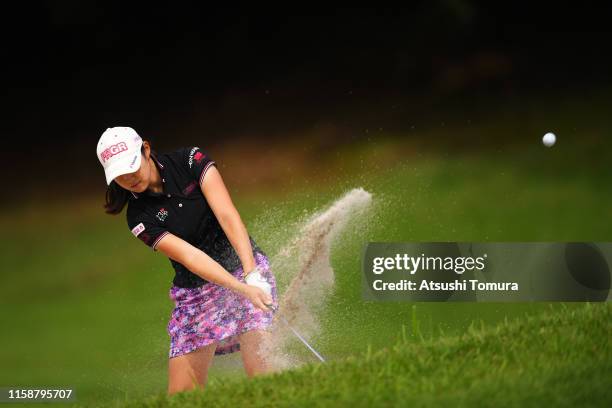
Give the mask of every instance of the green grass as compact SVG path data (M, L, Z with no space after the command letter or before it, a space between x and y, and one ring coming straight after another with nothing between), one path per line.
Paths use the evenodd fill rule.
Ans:
M612 397L611 377L612 367L610 339L612 335L612 306L608 304L588 304L572 309L559 305L542 312L491 326L473 323L463 335L425 340L408 329L401 332L397 341L382 350L364 353L324 364L310 364L295 370L249 379L214 381L204 390L189 391L169 397L162 394L146 399L115 404L114 407L165 407L238 406L247 402L250 407L364 406L538 406L605 406Z

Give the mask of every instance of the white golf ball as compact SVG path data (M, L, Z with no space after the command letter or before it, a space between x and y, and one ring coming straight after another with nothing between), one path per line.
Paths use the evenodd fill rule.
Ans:
M556 141L556 137L554 133L549 132L544 135L542 139L542 143L547 147L550 147L554 145Z

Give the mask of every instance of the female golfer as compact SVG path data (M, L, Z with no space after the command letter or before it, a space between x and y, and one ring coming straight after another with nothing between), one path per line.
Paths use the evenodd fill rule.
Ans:
M267 329L272 322L273 312L278 307L275 277L270 269L268 258L249 235L230 197L214 161L198 147L183 148L167 153L155 154L148 141L143 141L133 128L115 127L105 130L98 143L97 155L104 169L108 186L105 207L107 214L119 214L127 203L127 224L134 235L155 251L161 251L169 258L175 272L169 295L175 304L167 329L170 338L168 394L199 387L204 388L213 356L240 351L246 373L249 377L272 370L259 348L270 333Z

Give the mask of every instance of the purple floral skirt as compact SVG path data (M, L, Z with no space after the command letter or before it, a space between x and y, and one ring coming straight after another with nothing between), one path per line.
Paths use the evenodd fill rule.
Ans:
M209 282L200 287L194 288L183 288L172 286L169 293L175 304L167 329L171 341L170 345L169 358L177 357L213 343L218 342L214 355L228 354L240 350L239 335L250 330L265 329L272 324L273 311L266 312L256 307L246 298L222 286ZM271 294L274 306L278 307L277 291L275 277L271 271L268 258L260 253L255 253L255 260L262 271L262 275L267 279L272 288ZM231 273L242 282L243 269L240 267Z

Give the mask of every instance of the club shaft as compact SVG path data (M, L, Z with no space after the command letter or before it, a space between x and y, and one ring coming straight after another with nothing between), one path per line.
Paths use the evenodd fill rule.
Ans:
M322 362L325 362L325 360L304 338L292 327L284 316L279 316L284 322L291 330L314 355ZM276 308L269 306L274 312L278 312L278 308Z
M292 331L303 343L321 362L325 362L325 359L311 346L309 344L289 323L283 316L280 316L281 318L287 325Z

